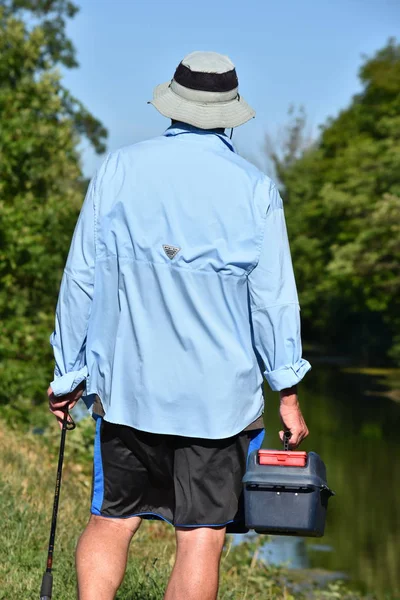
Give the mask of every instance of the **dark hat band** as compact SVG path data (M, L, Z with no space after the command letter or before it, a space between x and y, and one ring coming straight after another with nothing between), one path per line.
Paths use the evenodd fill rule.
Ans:
M177 68L174 75L174 80L181 85L187 88L194 90L213 92L228 92L238 87L238 79L235 69L222 73L209 73L192 71L191 69L181 63L180 63Z

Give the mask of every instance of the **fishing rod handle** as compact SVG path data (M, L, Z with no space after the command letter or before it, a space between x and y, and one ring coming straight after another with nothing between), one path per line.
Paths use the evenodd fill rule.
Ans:
M51 600L52 596L53 578L52 574L48 572L45 572L42 579L42 583L40 593L40 600Z

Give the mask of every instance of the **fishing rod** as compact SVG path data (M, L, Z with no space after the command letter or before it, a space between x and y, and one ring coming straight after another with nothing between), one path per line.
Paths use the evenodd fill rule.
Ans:
M51 600L52 596L53 578L52 572L53 564L53 557L57 520L61 483L66 435L67 430L73 430L76 426L74 420L69 415L67 410L65 410L62 425L57 472L54 497L52 519L50 533L46 570L43 576L40 593L40 600Z

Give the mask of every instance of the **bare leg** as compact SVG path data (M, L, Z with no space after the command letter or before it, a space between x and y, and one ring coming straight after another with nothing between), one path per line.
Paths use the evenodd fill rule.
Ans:
M79 540L76 552L76 565L78 581L78 600L113 600L118 589L122 582L125 572L130 541L140 525L141 519L137 517L122 519L115 519L92 515L87 526Z
M218 591L219 575L219 565L225 537L225 528L215 528L202 527L194 529L176 528L177 545L176 560L165 595L164 600L216 600Z

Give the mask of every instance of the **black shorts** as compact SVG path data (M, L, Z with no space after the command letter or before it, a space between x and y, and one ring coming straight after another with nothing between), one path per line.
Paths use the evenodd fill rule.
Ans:
M264 437L264 429L245 431L227 439L213 440L147 433L127 426L113 424L96 415L96 426L92 504L91 509L92 514L117 518L136 516L149 519L162 519L177 527L226 526L229 532L244 531L242 479L246 469L247 458L251 450L260 448Z

